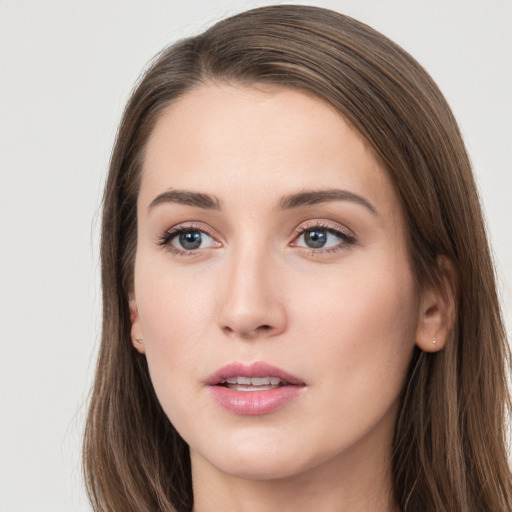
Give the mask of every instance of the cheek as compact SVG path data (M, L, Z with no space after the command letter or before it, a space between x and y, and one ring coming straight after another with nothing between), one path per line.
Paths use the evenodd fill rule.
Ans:
M214 295L214 289L202 280L200 285L194 280L184 279L182 272L172 272L164 262L145 260L141 256L139 265L135 270L135 286L138 309L145 345L148 364L153 384L162 404L170 399L184 378L190 377L191 369L195 368L209 348L209 340L205 335L211 325L211 306Z
M363 400L368 404L375 402L377 411L380 402L384 408L396 399L401 389L415 342L416 324L416 298L414 282L406 264L397 259L388 261L384 259L377 265L368 265L361 261L354 265L348 265L334 278L321 279L318 286L305 297L304 293L297 289L297 307L301 312L300 337L308 344L312 356L310 361L322 369L320 385L344 390L337 398L355 406Z
M340 337L350 343L348 333L354 334L353 342L357 344L357 339L366 338L368 342L383 343L397 341L415 330L417 318L416 310L417 302L414 281L410 271L406 255L385 245L378 249L353 253L336 268L317 272L310 281L302 281L293 294L303 312L310 311L319 318L315 325L329 329L337 329Z

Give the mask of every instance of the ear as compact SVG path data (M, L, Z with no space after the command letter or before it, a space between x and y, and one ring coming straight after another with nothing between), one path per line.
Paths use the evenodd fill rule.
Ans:
M131 325L131 335L132 343L135 349L141 354L145 354L144 340L139 317L136 301L134 295L130 295L129 300L129 306Z
M455 269L451 261L446 256L439 256L437 259L438 273L440 277L439 284L436 288L424 290L420 299L418 326L416 334L416 345L422 350L426 352L437 352L445 347L450 332L454 324L456 311L456 282L457 278Z

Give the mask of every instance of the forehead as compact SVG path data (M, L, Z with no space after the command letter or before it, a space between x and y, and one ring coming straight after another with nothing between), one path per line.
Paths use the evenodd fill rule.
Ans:
M169 188L203 191L228 199L247 191L268 192L267 197L294 193L301 189L344 188L359 194L365 194L371 200L395 208L397 201L386 171L377 159L367 141L355 130L330 106L316 97L291 89L266 89L242 86L222 85L209 85L192 90L167 108L157 122L148 142L144 163L140 195L146 201L151 201L151 197Z

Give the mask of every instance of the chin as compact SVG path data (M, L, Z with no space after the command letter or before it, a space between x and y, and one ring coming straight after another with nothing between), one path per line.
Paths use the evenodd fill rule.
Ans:
M273 436L267 432L264 440L260 432L251 437L248 432L243 436L234 434L215 441L210 439L207 446L197 446L197 449L191 448L192 459L200 459L206 460L210 466L227 475L246 480L277 480L284 479L304 473L322 463L321 457L316 454L305 452L303 443L298 439L292 440L289 430Z
M230 476L246 480L262 481L269 480L282 480L305 472L308 468L306 467L294 457L287 457L277 452L271 457L264 456L261 452L253 454L238 453L236 457L225 457L220 460L211 460L210 463L215 466L218 470Z

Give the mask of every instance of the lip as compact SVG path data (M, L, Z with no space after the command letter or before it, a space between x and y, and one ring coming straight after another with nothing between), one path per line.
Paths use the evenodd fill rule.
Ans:
M293 385L304 386L305 384L301 379L291 374L276 366L261 361L256 363L246 364L239 362L230 363L222 367L206 380L206 385L218 385L226 378L240 376L251 378L274 376Z
M303 391L306 385L301 379L277 367L264 362L257 362L248 365L240 362L233 362L222 367L206 380L209 391L216 402L224 408L237 415L261 415L268 414L280 408L294 399ZM287 383L287 385L267 390L246 392L233 390L220 385L225 379L238 376L251 378L264 377L277 377Z

